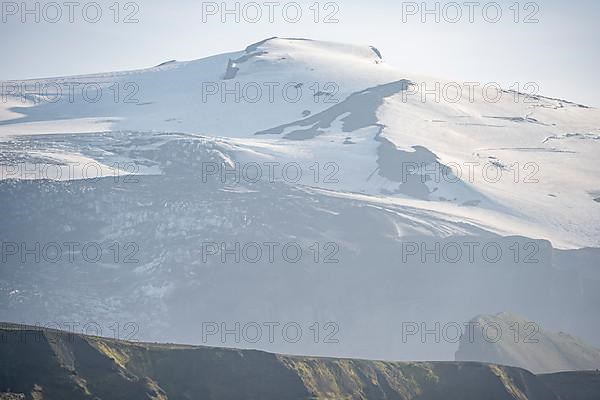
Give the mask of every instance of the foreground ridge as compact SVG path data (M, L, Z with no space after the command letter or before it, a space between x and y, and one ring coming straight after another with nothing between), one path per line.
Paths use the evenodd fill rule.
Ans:
M3 364L0 376L0 399L205 399L210 400L233 399L445 399L503 399L540 400L597 399L600 395L600 372L569 372L547 375L535 375L523 369L475 362L390 362L280 355L258 351L169 344L141 343L74 334L61 331L3 324L0 328L0 358Z

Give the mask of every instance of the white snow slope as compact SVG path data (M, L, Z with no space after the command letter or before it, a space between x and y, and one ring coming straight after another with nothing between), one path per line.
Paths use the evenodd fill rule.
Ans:
M502 235L515 234L550 240L556 248L600 247L600 185L598 181L600 142L600 111L556 99L507 91L498 92L495 87L471 86L401 72L384 63L375 48L307 40L274 38L249 46L246 50L188 62L171 62L152 68L135 71L2 83L2 101L0 105L0 141L8 142L20 136L118 131L173 132L204 136L231 145L243 161L299 163L304 173L300 183L332 191L339 195L411 207L465 221ZM54 148L38 150L39 155L68 164L83 164L91 156ZM331 169L337 179L316 179L306 171L317 161ZM3 165L2 178L28 178L25 174ZM433 90L438 85L438 99L422 90ZM103 154L101 166L112 160L110 154ZM161 173L150 169L142 169L139 173ZM13 157L20 150L11 147Z

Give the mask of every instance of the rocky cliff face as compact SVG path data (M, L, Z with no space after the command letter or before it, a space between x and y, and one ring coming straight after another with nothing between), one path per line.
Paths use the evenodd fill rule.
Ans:
M548 373L579 370L595 370L600 368L600 350L592 346L578 338L563 332L556 333L545 331L537 323L507 312L494 315L481 315L471 319L470 324L480 332L471 336L463 334L455 357L456 361L469 361L488 362L524 368L535 373Z
M0 374L0 398L53 399L197 399L218 400L261 399L265 400L308 399L474 399L564 400L573 399L597 399L600 394L600 374L593 372L578 372L541 376L537 376L523 369L471 362L388 362L342 359L284 356L257 351L164 344L136 343L71 334L52 330L38 330L6 325L0 328L1 339L0 348L2 367Z

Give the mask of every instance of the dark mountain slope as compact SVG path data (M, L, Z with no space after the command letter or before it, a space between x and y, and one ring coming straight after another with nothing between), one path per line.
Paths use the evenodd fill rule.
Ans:
M537 376L523 369L471 362L421 362L415 363L286 356L257 351L164 344L137 343L8 325L0 327L0 354L2 362L0 377L0 398L18 398L21 393L28 399L189 399L220 400L259 399L263 400L310 399L429 399L459 399L463 400L496 399L545 400L594 399L600 396L599 373L582 372Z

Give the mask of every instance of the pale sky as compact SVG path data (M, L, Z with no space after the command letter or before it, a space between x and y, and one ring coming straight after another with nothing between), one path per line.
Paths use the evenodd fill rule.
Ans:
M372 45L378 48L387 62L406 72L440 77L458 81L497 82L506 87L518 83L536 82L542 94L600 107L598 68L600 57L600 0L545 0L536 2L508 0L474 2L469 8L466 1L456 1L460 8L448 5L449 1L427 1L425 6L432 11L438 2L440 23L435 23L435 14L427 15L427 22L422 22L422 1L412 2L386 0L296 1L273 1L273 22L269 21L269 0L255 1L263 15L254 23L257 8L245 1L239 2L240 23L232 13L222 22L222 2L143 0L133 2L112 0L80 1L67 7L68 0L58 0L52 6L46 0L39 2L39 11L35 11L35 1L27 1L30 14L25 13L20 1L1 1L0 32L0 80L58 76L149 67L171 59L190 60L220 53L241 50L249 44L273 36L306 38ZM103 12L98 22L92 24L98 8ZM498 8L503 12L498 22L492 24ZM298 22L293 22L297 8L303 12ZM215 15L202 15L213 6L217 8ZM233 9L236 2L227 0L227 8ZM458 9L463 17L454 24ZM136 23L123 23L127 16ZM323 22L329 14L331 23ZM115 22L115 9L120 11ZM70 21L69 10L74 12ZM474 21L470 22L471 9Z

